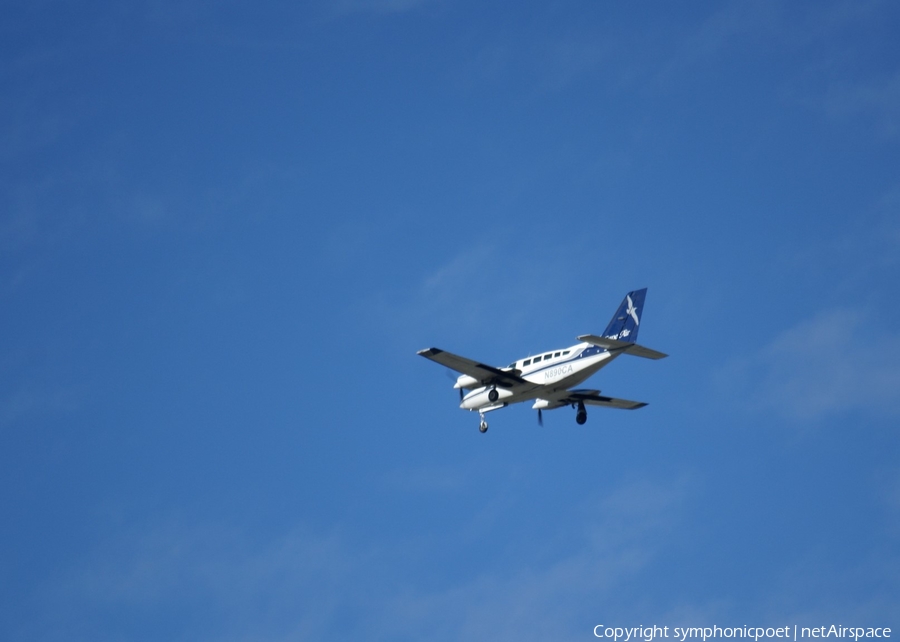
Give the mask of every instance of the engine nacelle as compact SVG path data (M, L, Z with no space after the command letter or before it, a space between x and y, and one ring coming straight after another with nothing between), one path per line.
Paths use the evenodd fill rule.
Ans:
M455 389L468 388L474 388L480 386L480 381L468 375L462 375L458 377L454 386Z
M563 406L568 405L567 402L551 401L544 399L539 398L535 400L532 409L542 410L547 409L554 409L559 408Z
M513 392L503 388L482 387L471 392L463 398L460 408L472 410L495 405L502 404L504 399L508 398L513 396ZM497 394L497 398L492 402L489 397L491 390L495 390Z

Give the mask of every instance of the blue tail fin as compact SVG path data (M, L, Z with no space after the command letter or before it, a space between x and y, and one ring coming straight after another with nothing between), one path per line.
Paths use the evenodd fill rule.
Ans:
M624 299L603 334L607 338L632 343L636 341L645 300L647 288L629 292Z

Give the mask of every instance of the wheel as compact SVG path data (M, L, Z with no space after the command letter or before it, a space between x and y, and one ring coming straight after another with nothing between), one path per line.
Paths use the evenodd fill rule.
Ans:
M586 422L587 418L587 413L583 402L579 400L577 408L576 420L577 424L582 425Z
M479 431L482 433L486 433L488 429L488 425L486 421L482 421L479 426Z
M499 396L498 391L495 389L491 389L488 394L488 398L491 403L496 402Z

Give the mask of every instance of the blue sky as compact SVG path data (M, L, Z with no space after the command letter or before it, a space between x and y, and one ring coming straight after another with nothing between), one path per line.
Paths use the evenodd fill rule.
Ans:
M900 626L900 303L900 10L889 2L745 3L450 2L443 0L347 0L340 2L5 2L0 23L0 327L0 638L39 640L591 640L595 624ZM635 413L595 409L582 427L567 408L546 413L543 428L525 404L493 414L489 433L478 434L477 416L461 410L444 370L414 354L431 345L500 365L603 329L626 291L649 287L640 342L672 355L660 362L624 358L589 382L607 394L650 402Z

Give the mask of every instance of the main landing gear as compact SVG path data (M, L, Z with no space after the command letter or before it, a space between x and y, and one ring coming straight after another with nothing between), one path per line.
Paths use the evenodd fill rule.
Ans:
M499 396L499 395L498 391L494 388L492 388L488 393L488 398L491 403L492 403L496 402Z
M582 425L587 421L587 413L583 402L579 400L577 408L576 420L577 424Z
M485 419L483 413L480 413L480 419L479 430L481 433L485 433L488 429L488 424Z

